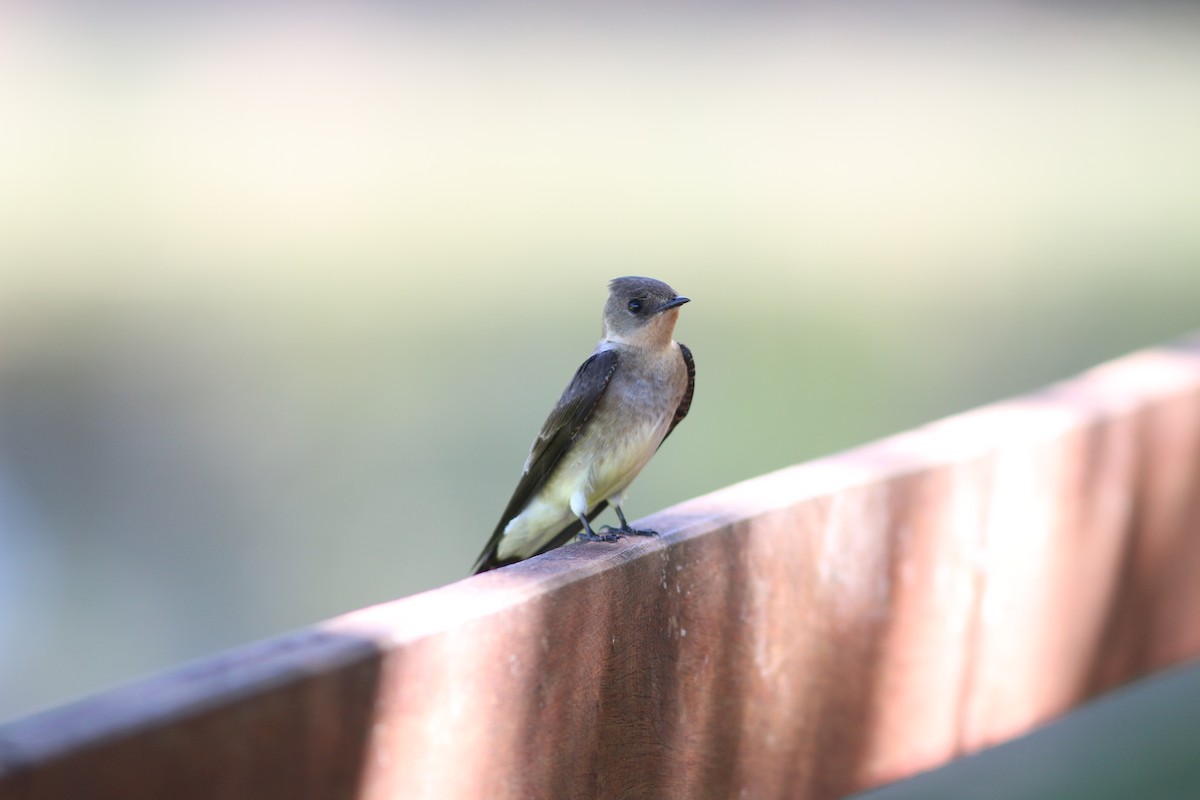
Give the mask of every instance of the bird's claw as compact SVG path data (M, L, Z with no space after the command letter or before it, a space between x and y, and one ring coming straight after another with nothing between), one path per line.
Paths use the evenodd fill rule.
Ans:
M623 536L631 536L654 537L660 536L657 531L648 529L637 529L627 525L618 528L614 528L606 525L601 528L601 532Z
M601 533L596 533L585 531L578 534L578 540L588 542L602 542L611 543L617 541L624 536L618 532L614 532L606 527Z

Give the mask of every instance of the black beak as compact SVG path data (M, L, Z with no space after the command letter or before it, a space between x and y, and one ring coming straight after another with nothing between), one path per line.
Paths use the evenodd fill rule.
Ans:
M674 308L678 307L686 303L690 302L690 298L679 296L676 297L660 306L655 311L656 314Z

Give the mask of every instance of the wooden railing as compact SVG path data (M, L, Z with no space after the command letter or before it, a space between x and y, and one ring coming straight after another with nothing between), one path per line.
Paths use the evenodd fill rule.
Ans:
M666 535L609 546L570 546L537 559L339 618L0 728L0 799L82 798L830 798L913 773L1028 730L1101 691L1200 653L1200 337L1121 359L1038 393L962 415L840 455L776 472L678 505L644 521Z

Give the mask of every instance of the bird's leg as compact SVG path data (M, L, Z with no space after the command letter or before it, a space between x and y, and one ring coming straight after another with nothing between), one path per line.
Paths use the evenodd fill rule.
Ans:
M621 524L620 528L613 528L610 526L605 526L601 529L604 533L639 536L659 536L658 532L653 530L632 528L628 523L619 505L614 502L613 506Z
M578 541L599 542L615 542L623 537L623 533L605 528L598 534L593 531L587 518L586 514L580 514L579 518L584 527L584 532L578 534Z

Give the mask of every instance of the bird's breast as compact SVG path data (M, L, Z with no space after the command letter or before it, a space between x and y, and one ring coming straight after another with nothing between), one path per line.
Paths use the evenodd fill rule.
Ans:
M680 355L676 352L674 362L631 363L628 369L619 369L586 430L586 437L590 440L581 451L593 455L590 470L591 495L601 499L624 489L651 458L666 434L686 388L686 375Z

